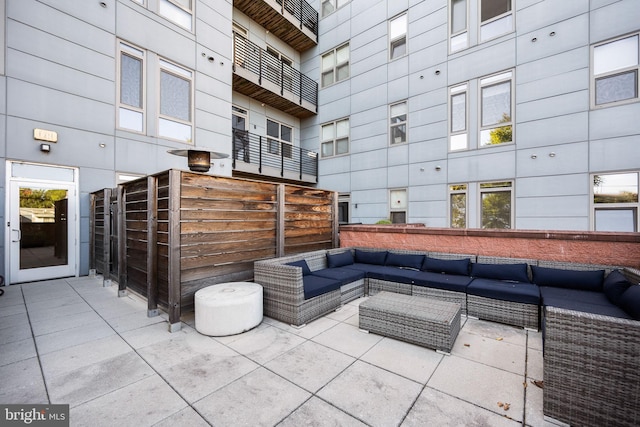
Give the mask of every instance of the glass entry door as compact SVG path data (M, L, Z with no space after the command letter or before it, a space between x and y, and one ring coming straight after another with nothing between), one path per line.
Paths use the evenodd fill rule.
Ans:
M31 179L20 179L12 178L10 183L8 234L10 257L10 283L15 283L76 275L76 191L74 182L47 182Z

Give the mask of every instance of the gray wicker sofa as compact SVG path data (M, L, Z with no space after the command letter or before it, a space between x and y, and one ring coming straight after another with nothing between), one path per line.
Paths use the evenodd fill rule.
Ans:
M459 303L468 316L534 329L541 325L544 339L544 391L543 404L545 416L572 425L596 426L605 425L640 426L640 271L633 268L431 252L378 250L363 248L340 248L312 252L256 262L254 268L254 280L264 286L264 315L295 325L301 325L337 309L343 304L360 296L386 291L422 296ZM305 296L305 280L321 283Z

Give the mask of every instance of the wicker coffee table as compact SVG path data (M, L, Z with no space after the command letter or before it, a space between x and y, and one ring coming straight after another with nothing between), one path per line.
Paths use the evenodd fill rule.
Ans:
M359 309L359 326L362 330L441 351L446 353L450 352L460 329L461 319L461 304L442 301L423 297L385 292L380 292L360 304Z

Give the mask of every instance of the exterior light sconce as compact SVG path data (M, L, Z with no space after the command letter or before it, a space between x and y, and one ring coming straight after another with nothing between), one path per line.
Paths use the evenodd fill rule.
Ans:
M440 75L441 71L440 70L436 70L435 73L435 75Z
M556 156L556 153L554 152L550 152L549 155L549 157L553 157L552 158Z
M438 164L435 168L436 171L440 171L441 170L441 166L439 165Z
M45 153L49 153L51 149L51 148L50 144L49 144L44 143L40 144L40 151Z
M99 3L102 8L107 8L107 3L104 1L103 1Z
M531 157L531 159L537 159L537 154L533 154L529 157Z
M178 149L174 150L169 150L168 153L179 156L187 157L188 165L189 169L194 172L208 172L210 169L212 159L220 159L227 158L228 154L202 150L183 150Z
M537 38L535 37L534 36L531 40L531 42L535 43L536 41L537 43Z
M549 36L553 37L554 35L555 37L556 33L557 32L553 31L549 33Z

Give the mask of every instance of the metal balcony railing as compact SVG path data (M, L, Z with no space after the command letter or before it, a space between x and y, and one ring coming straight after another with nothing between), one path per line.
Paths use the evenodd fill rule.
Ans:
M285 177L287 171L298 175L302 182L305 175L315 177L314 182L317 182L318 172L318 154L314 152L265 136L256 135L242 130L233 129L232 133L233 143L233 153L232 166L234 170L239 167L240 162L257 166L258 173L266 174L267 168L278 171L280 177Z
M234 67L240 67L249 71L259 77L259 84L264 79L278 86L281 96L286 91L294 94L298 99L299 104L302 105L304 99L317 109L318 89L318 84L313 80L271 54L254 43L241 36L234 32Z
M310 4L303 0L276 0L281 6L300 21L301 28L303 26L307 28L317 37L318 33L318 13Z

